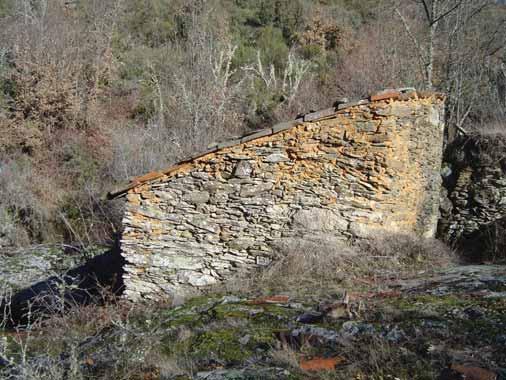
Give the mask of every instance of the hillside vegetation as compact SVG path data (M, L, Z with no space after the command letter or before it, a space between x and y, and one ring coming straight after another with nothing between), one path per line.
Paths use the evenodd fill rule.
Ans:
M256 379L375 380L506 380L506 315L505 218L495 219L503 212L506 133L506 6L503 1L481 0L0 0L0 380L223 380ZM467 228L474 233L458 243L472 249L465 258L439 240L384 232L349 245L323 235L287 239L277 245L275 262L240 273L226 282L200 289L198 294L165 294L165 301L132 303L121 296L125 266L116 235L121 231L122 200L107 201L104 194L132 177L169 166L210 144L316 110L383 89L406 87L446 93L445 164L441 173L445 183L440 237L456 235ZM485 265L461 265L464 259Z
M113 185L145 172L162 168L213 142L295 116L299 113L328 106L341 97L361 97L377 89L408 86L447 92L448 140L459 133L485 130L501 133L505 108L506 78L504 69L505 7L486 0L379 1L367 0L104 0L40 0L0 0L0 245L5 246L52 242L63 242L84 245L110 241L119 228L120 204L103 201L103 196Z

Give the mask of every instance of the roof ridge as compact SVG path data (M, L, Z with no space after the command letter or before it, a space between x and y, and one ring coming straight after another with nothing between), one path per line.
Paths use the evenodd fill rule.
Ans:
M336 101L332 107L299 115L295 120L287 121L278 123L271 127L250 131L240 137L237 136L233 138L210 144L207 149L187 157L175 164L164 169L147 173L143 175L132 178L130 182L108 192L107 199L113 199L126 194L129 190L146 183L170 174L176 171L186 164L204 156L229 147L235 146L264 137L274 135L300 125L305 122L314 122L330 118L338 114L345 113L349 109L353 107L370 104L376 102L390 100L405 100L421 98L427 98L433 96L444 98L442 93L427 91L418 91L412 87L405 87L394 89L387 89L371 94L368 98L349 101Z

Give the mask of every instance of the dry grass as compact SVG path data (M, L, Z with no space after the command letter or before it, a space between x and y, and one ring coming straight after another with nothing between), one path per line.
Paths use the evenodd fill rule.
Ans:
M285 346L278 349L273 349L270 353L272 360L275 365L279 366L293 370L300 370L299 363L299 354L289 347Z
M400 271L407 273L423 270L431 270L444 267L456 262L457 258L454 252L447 246L439 240L431 238L425 238L411 234L385 234L362 242L360 246L366 254L366 258L372 259L391 259L391 263L387 266L379 264L379 268L391 268L390 273ZM371 260L370 264L375 269L374 260ZM381 264L381 260L377 261Z
M228 291L248 293L283 292L295 293L308 292L314 294L327 293L333 289L340 289L360 285L380 285L384 280L402 277L422 271L428 271L447 266L456 260L454 253L440 241L403 234L392 234L373 238L353 246L328 236L323 236L311 239L295 238L280 241L276 243L277 257L271 265L247 277L234 278L225 285Z
M159 369L153 365L160 350L160 337L157 332L160 326L156 323L150 324L146 323L146 316L154 312L154 308L144 306L140 307L133 304L115 299L113 295L104 291L101 304L84 305L74 304L66 298L56 299L47 315L34 314L26 326L12 330L0 330L0 359L9 366L0 368L0 378L14 380L65 379L70 380L99 379L143 379L145 375L152 374ZM0 328L4 327L9 319L9 315L4 315L5 324L0 319ZM163 368L168 372L172 367L168 362ZM1 337L7 337L4 343Z
M360 340L343 348L341 353L347 360L349 364L338 368L336 372L325 372L318 375L314 378L322 380L346 380L353 379L384 380L388 379L395 380L422 380L435 379L437 375L429 360L422 360L416 354L397 345L389 343L378 337L371 336Z
M303 378L318 380L338 380L361 379L378 380L393 379L435 379L436 373L429 360L422 360L414 353L389 342L377 336L369 336L339 347L339 354L345 361L342 365L338 365L336 371L324 371L314 372L304 371L300 366L300 354L289 347L275 349L270 352L272 363L277 366L285 368Z

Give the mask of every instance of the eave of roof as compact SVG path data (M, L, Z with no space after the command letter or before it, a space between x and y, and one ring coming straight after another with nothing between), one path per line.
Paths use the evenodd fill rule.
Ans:
M406 100L418 98L426 98L434 96L444 100L444 95L436 92L422 91L417 91L413 88L400 88L398 89L387 89L373 94L365 99L348 102L336 102L335 106L325 109L305 114L294 120L280 123L268 128L252 131L241 137L214 144L204 151L189 157L174 165L159 171L154 171L131 179L129 183L120 186L110 191L107 195L107 199L114 199L125 195L131 190L137 187L165 176L169 176L185 165L208 154L214 153L220 150L279 133L292 128L304 122L314 122L329 118L341 113L345 113L349 108L387 100Z

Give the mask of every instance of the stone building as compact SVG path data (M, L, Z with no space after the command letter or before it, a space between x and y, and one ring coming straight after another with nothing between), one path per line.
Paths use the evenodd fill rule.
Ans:
M130 184L109 194L111 198L125 196L127 204L123 221L124 229L121 241L122 254L126 260L125 275L126 296L132 299L165 297L171 294L220 282L240 270L269 264L273 256L273 244L276 240L305 235L328 234L347 240L358 239L383 232L411 232L433 237L437 226L440 188L440 170L443 142L444 99L441 95L408 90L385 90L366 99L307 114L296 120L279 124L234 140L218 144L207 151L166 170L135 178Z

